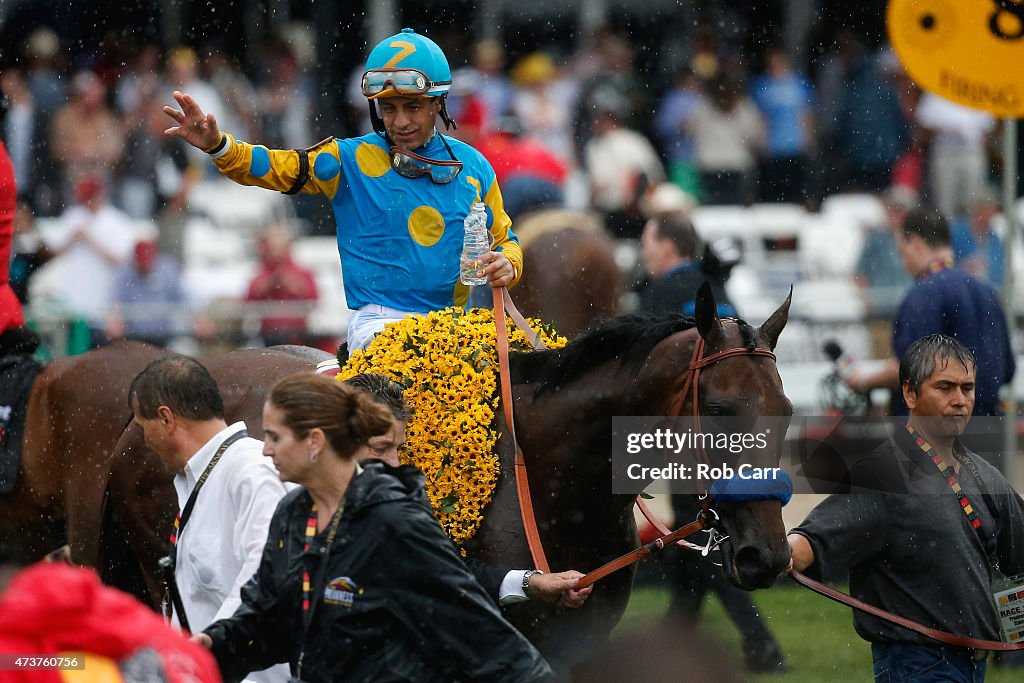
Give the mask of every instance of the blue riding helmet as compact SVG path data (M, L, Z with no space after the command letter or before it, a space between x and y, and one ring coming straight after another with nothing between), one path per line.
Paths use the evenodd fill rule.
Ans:
M446 110L446 97L451 85L451 73L448 61L442 50L433 40L416 33L412 28L405 28L399 33L385 39L375 46L368 56L361 84L363 95L367 96L373 128L380 134L385 135L383 122L373 102L377 98L394 96L417 97L441 97L440 115L447 128L457 127Z
M401 32L383 40L369 54L363 79L364 93L369 98L402 94L439 97L448 93L451 83L451 72L447 59L440 47L433 41L408 27ZM402 77L411 70L426 76L428 88L422 92L423 84L410 79L409 85L418 90L402 93L401 88L405 82ZM387 72L393 72L395 79L388 82L391 86L380 89L387 79ZM378 91L367 93L368 80L371 88Z

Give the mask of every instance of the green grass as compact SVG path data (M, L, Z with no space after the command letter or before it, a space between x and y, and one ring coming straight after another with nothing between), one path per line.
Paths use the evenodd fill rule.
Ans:
M790 668L788 674L752 676L750 680L760 683L820 683L824 681L869 682L873 680L870 646L853 631L851 610L800 587L782 586L754 593L754 598L770 628L780 643ZM668 590L659 588L639 588L634 592L629 606L615 633L619 634L660 619L668 604ZM739 635L714 596L709 596L705 601L700 630L720 641L727 650L734 655L736 664L742 666ZM994 666L990 661L986 678L987 683L1017 683L1022 680L1021 669L1009 670Z

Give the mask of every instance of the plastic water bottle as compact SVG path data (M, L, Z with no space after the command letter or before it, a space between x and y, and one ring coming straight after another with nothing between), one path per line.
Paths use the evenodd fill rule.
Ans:
M487 221L485 207L482 202L475 202L470 213L466 216L464 224L464 240L463 249L460 260L460 279L463 284L474 286L486 284L487 278L478 274L483 268L482 257L490 251L490 236L486 226Z

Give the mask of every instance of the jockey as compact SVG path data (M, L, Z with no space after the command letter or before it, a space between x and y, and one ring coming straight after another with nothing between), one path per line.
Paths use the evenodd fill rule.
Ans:
M493 250L482 259L483 273L492 287L512 286L522 274L523 255L512 229L492 167L475 148L436 131L437 116L450 128L455 125L446 108L446 97L451 84L451 71L445 55L435 42L407 28L381 42L370 52L361 84L375 132L356 138L339 139L331 137L305 150L273 150L243 142L219 130L215 117L204 113L192 96L175 91L173 95L181 110L166 106L164 110L177 124L165 132L208 152L222 173L235 182L289 193L323 194L330 200L334 212L347 304L353 311L348 328L349 351L366 347L384 325L407 315L467 304L469 288L459 281L459 262L463 238L463 222L476 200L485 203Z

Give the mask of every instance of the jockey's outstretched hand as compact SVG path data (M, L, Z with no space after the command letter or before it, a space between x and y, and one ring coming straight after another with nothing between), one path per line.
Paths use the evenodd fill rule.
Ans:
M196 101L190 95L174 90L173 95L181 110L165 105L162 110L179 125L165 129L164 134L170 137L180 137L190 144L204 151L210 150L219 144L221 139L221 133L215 118L212 114L204 114Z
M575 591L575 587L584 574L578 571L571 570L563 572L543 574L533 574L530 578L530 592L546 602L561 601L562 605L568 608L578 608L582 606L593 590L593 586L589 586L581 590Z
M483 273L487 280L489 285L494 288L511 285L515 278L515 274L514 269L510 261L504 255L499 252L492 251L481 257L481 265L483 265Z

